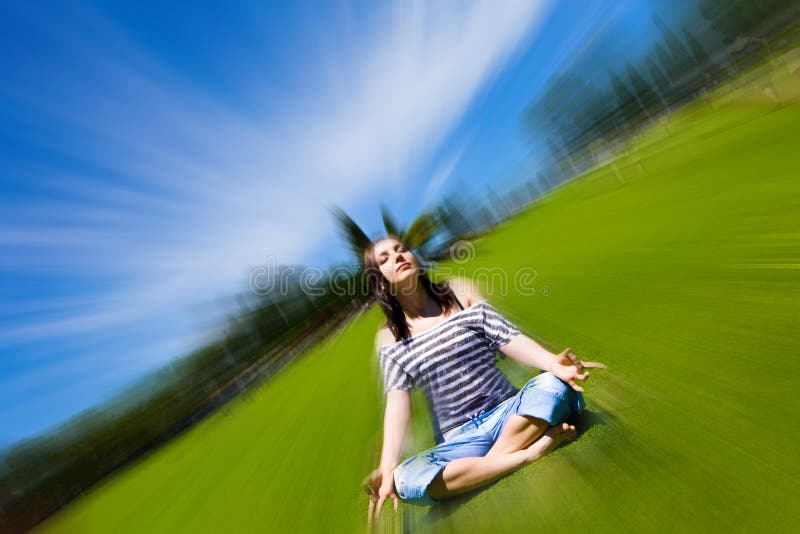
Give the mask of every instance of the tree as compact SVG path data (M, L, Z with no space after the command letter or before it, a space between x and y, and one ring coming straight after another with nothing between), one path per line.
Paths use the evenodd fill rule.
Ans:
M441 225L435 211L431 211L422 213L412 222L407 231L402 233L401 235L407 245L414 249L423 249L435 236Z
M620 126L612 103L606 94L601 93L595 86L572 74L567 73L552 78L535 104L529 107L526 116L528 127L540 138L545 131L551 139L548 143L553 160L558 163L562 171L573 174L588 167L594 161L588 148L594 139L606 135Z
M382 204L380 208L383 222L385 228L387 233L399 236L402 232L402 230L396 222L389 212L387 207Z
M668 79L661 69L651 57L647 56L645 60L646 65L651 79L653 88L659 95L666 106L669 107L669 99L670 83Z
M701 66L714 65L714 63L709 55L701 44L694 35L690 32L688 28L683 27L682 32L696 63Z
M674 33L663 21L658 15L654 13L653 18L654 22L661 32L665 43L670 52L671 59L679 67L683 69L689 68L695 61L687 49Z
M719 70L719 66L715 63L705 49L693 34L686 27L682 27L682 31L699 70L705 78L707 83L711 83L715 82L716 74Z
M648 117L647 113L635 96L628 88L625 84L614 72L609 70L609 75L612 87L619 105L619 109L626 123L628 128L635 128Z
M662 43L656 43L654 49L663 72L665 72L669 82L669 87L670 91L674 90L675 84L675 79L680 76L680 72L674 70L676 65L673 61L671 56Z
M552 138L548 136L547 141L548 146L555 168L563 178L569 178L577 174L577 171L570 160L569 155L565 149L561 146Z
M471 235L476 232L476 228L469 218L464 215L464 210L455 205L452 201L446 199L443 203L443 210L441 220L446 227L449 234L449 240L455 240L462 237Z
M767 31L767 26L773 26L781 23L790 24L797 21L799 9L796 0L730 0L723 2L716 0L700 0L698 6L701 14L722 37L724 43L728 44L732 43L739 37L744 37L762 34Z
M633 65L629 62L626 66L626 71L635 95L647 114L651 119L667 110L656 93Z
M696 68L697 64L692 56L687 49L676 35L663 21L656 13L652 13L654 22L661 32L665 44L668 50L671 63L669 67L670 74L674 87L679 93L680 98L693 91L696 86L703 83L704 79L698 79Z
M409 227L405 229L393 218L386 207L382 205L381 210L384 227L387 233L394 235L405 242L409 248L418 250L425 257L425 248L439 233L442 228L442 220L439 216L440 210L437 209L425 212L416 217ZM341 208L334 206L331 211L336 220L340 235L357 261L359 269L363 269L363 262L362 253L372 242L362 228Z
M356 222L342 209L337 206L332 206L330 210L334 216L338 224L339 232L341 236L350 250L357 259L358 263L362 264L361 254L371 242L370 238L366 234Z

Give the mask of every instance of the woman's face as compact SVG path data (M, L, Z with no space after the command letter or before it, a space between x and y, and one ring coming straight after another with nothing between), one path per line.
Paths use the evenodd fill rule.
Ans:
M382 274L392 286L405 286L409 280L414 280L418 274L419 266L413 254L407 249L403 243L393 238L387 238L377 242L374 247L373 251L375 260Z

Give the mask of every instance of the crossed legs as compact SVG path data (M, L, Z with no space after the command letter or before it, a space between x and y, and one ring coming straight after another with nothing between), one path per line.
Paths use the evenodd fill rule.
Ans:
M551 427L547 421L534 417L513 414L506 422L500 436L485 456L460 458L450 461L440 473L436 476L428 487L428 493L434 499L438 500L469 491L494 481L511 472L538 459L554 446L575 436L575 427L566 423L558 424Z

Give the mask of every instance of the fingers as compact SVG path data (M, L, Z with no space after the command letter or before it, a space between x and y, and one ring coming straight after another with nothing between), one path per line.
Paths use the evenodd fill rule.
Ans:
M379 521L381 513L382 507L386 499L386 497L382 496L378 499L376 506L375 504L376 510L374 517L375 521Z
M567 353L567 354L569 358L573 364L577 369L579 373L583 370L583 366L582 363L577 357L570 349Z
M574 380L569 380L568 383L573 389L574 390L578 392L583 392L584 390L581 386L577 385Z
M371 499L373 503L377 500L378 496L380 481L380 473L378 468L364 478L362 482L362 487Z
M399 497L394 493L387 496L371 498L370 499L368 510L368 527L371 528L374 523L379 522L383 506L387 499L390 498L394 501L393 508L395 512L399 510Z
M369 482L365 480L362 484L362 488L367 494L371 496L375 494L375 492L372 486Z
M585 369L594 368L606 368L605 365L599 362L583 362L574 354L570 348L565 348L558 356L561 360L556 360L561 370L555 371L572 389L578 392L582 392L585 390L575 382L577 380L582 381L588 379L590 375Z
M605 368L607 367L603 364L599 362L582 362L583 367L586 368Z
M575 354L569 348L562 351L562 354L566 353L578 369L579 372L582 372L584 368L606 368L606 366L599 362L586 362L579 360Z
M556 372L562 380L566 381L575 380L586 380L590 376L590 372L580 372L572 366L568 366L559 366L562 368Z

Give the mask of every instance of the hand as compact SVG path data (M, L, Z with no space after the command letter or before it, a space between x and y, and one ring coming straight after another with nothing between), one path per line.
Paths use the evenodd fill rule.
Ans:
M394 485L393 469L385 471L379 467L371 472L362 482L362 486L370 498L368 513L368 525L371 526L373 522L373 516L376 521L379 520L382 507L385 501L390 498L394 501L394 510L397 511L399 504L399 498L395 492Z
M570 348L566 348L560 353L554 356L549 365L547 370L571 386L575 391L582 392L583 388L576 383L575 380L586 380L589 376L589 372L584 372L586 368L606 368L604 364L597 362L584 362L579 360Z

